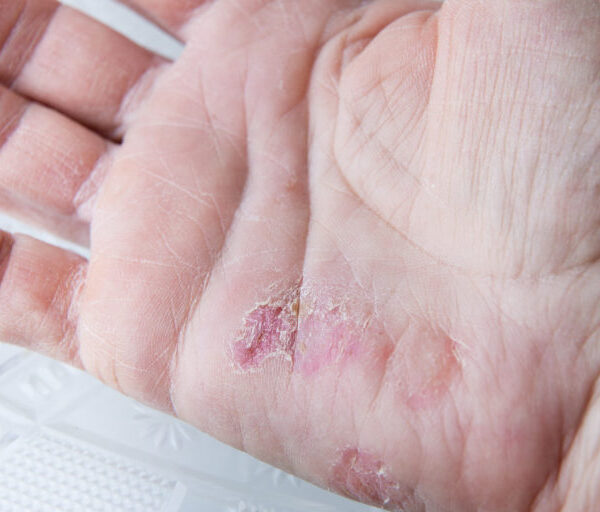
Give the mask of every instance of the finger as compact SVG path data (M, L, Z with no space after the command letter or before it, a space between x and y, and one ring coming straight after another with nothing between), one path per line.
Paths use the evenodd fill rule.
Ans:
M70 240L87 245L89 237L89 223L91 219L91 209L99 186L109 166L114 146L98 135L55 111L28 101L0 86L0 208L28 222L40 225Z
M43 243L37 240L21 235L13 237L0 231L0 340L25 347L80 367L76 332L79 293L83 283L87 264L83 258L67 251Z
M129 117L142 100L156 77L165 66L165 61L90 18L66 6L61 6L53 0L0 0L0 82L21 94L67 114L81 123L105 133L120 135Z
M120 0L122 4L127 5L173 34L183 39L186 25L193 15L199 11L202 7L207 7L215 1L213 0Z

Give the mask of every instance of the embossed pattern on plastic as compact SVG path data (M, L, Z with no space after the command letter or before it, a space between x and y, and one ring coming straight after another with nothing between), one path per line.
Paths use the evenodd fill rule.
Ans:
M3 453L0 466L0 501L2 512L161 512L168 501L176 483L116 455L95 449L68 438L46 432L40 432L32 437L22 438L15 442Z

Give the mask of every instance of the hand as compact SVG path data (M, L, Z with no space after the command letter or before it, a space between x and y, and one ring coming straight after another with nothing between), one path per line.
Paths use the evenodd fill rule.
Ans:
M161 60L76 12L46 0L0 0L0 124L0 200L3 208L82 243L92 240L90 261L23 236L1 238L0 337L78 365L124 393L168 411L238 448L345 495L397 511L588 511L600 506L600 334L600 5L596 0L391 0L128 0L132 5L186 42L185 52L174 64Z

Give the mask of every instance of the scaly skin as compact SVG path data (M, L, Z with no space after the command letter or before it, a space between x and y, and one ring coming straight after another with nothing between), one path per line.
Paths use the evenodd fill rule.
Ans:
M216 0L209 2L130 1L187 41L184 53L173 65L162 63L134 96L122 145L113 147L92 194L94 208L50 225L81 240L91 231L90 263L17 238L9 258L0 300L14 299L26 279L10 266L22 254L49 261L60 280L35 295L42 320L34 327L17 326L0 313L1 335L80 365L124 393L175 414L221 440L316 483L365 502L407 512L590 511L600 507L600 263L600 4L595 0L399 0ZM89 113L59 108L106 134L114 127Z

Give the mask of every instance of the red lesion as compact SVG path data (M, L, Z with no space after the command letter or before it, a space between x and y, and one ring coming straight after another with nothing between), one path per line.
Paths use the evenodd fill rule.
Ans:
M298 327L298 342L296 346L294 365L295 370L306 376L312 375L326 367L342 363L356 357L360 349L360 341L365 329L359 329L352 321L348 320L348 315L344 313L341 307L322 308L316 307L311 307L310 311L301 312Z
M382 461L372 454L360 450L356 448L348 448L342 452L337 463L333 468L331 474L330 485L333 489L350 498L366 503L382 507L392 511L400 511L409 504L415 506L413 494L407 487L395 481Z
M288 359L292 358L296 341L297 325L297 308L298 298L277 300L274 304L263 304L258 306L247 315L244 322L244 326L239 336L232 345L232 357L235 364L243 371L260 367L266 359L275 356L281 356Z

